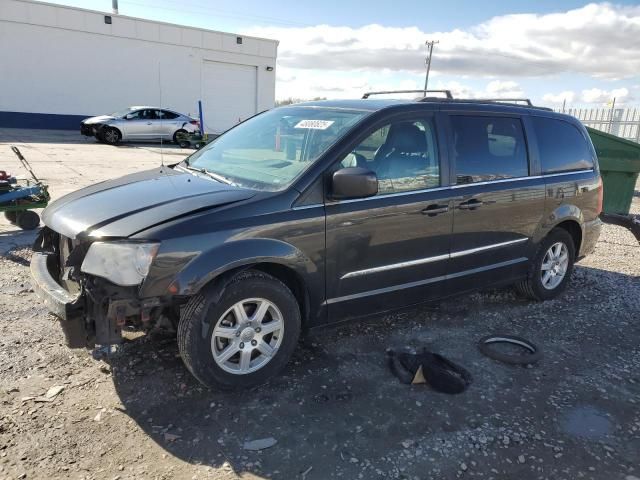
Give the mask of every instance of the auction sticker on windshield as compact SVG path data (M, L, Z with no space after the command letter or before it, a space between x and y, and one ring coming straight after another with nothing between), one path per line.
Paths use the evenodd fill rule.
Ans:
M296 124L294 128L307 129L312 129L325 130L334 123L334 121L322 120L302 120Z

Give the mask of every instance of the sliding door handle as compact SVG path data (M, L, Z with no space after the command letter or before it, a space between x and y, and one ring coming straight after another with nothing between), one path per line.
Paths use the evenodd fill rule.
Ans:
M433 204L428 206L420 212L423 213L421 214L427 215L432 217L449 211L449 209L448 205Z
M483 202L479 200L475 199L471 199L471 200L458 204L458 208L462 210L474 210L478 208L483 205Z

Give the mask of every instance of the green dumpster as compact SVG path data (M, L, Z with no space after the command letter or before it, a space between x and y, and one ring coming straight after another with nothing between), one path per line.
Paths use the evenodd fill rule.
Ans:
M640 169L640 144L603 132L587 127L588 132L596 150L602 178L604 190L603 209L604 213L611 214L628 215Z

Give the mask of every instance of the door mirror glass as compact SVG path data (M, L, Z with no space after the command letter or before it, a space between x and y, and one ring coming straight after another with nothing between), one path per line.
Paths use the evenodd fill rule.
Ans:
M334 172L332 178L332 198L337 199L343 199L362 198L374 196L378 193L378 181L375 173L367 168L357 167L347 167Z

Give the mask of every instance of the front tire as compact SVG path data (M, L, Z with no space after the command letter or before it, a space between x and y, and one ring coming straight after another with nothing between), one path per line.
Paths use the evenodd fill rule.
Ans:
M279 280L263 272L248 270L237 275L222 288L213 286L192 297L183 310L178 327L178 348L185 364L191 373L203 384L213 389L228 390L251 387L262 384L280 372L287 363L296 347L301 327L301 318L299 306L292 292Z
M541 242L531 265L527 279L516 284L517 291L531 299L541 301L554 299L565 290L572 274L575 258L575 247L573 238L565 229L555 228Z
M122 137L120 132L115 128L107 127L100 133L102 140L106 143L111 145L115 145L119 143Z

